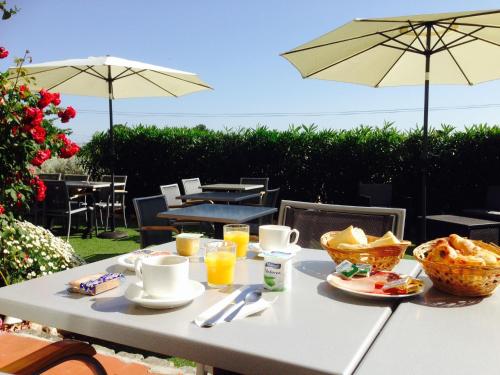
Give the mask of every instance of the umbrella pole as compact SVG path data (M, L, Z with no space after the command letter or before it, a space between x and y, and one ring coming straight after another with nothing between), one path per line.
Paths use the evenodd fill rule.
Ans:
M111 230L108 232L102 232L98 237L105 238L109 238L114 239L127 237L126 232L120 231L116 231L116 226L114 210L115 204L115 181L114 183L115 173L114 175L116 158L114 143L113 117L112 98L113 92L112 87L111 68L112 67L108 66L108 90L109 96L108 100L109 112L109 118L110 122L109 127L110 146L111 160L111 188ZM122 209L126 209L123 206Z
M431 31L432 25L427 23L426 28L426 47L425 56L426 58L425 63L424 110L423 138L422 159L421 188L421 242L425 242L427 238L426 218L427 210L427 184L428 152L428 128L429 94L429 81L431 50Z

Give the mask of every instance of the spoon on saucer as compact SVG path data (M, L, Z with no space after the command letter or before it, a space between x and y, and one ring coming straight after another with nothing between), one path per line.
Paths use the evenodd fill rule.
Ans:
M247 305L254 303L260 300L262 296L262 290L260 289L256 289L246 294L246 295L243 301L238 302L235 307L234 311L224 319L227 323L228 322L232 321L242 308Z

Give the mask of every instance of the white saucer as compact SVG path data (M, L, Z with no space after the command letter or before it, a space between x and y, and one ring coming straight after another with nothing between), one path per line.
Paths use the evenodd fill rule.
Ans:
M327 276L327 282L334 287L341 290L346 293L354 296L368 299L389 300L395 300L413 297L422 294L428 290L430 286L427 280L423 279L424 283L424 287L419 291L415 293L406 294L398 295L378 294L354 290L345 286L342 282L342 278L334 273Z
M197 281L193 280L189 280L186 292L178 295L160 298L157 298L150 296L144 291L142 282L137 282L130 285L125 292L125 298L132 302L147 308L156 309L167 309L185 305L202 294L205 290L204 285Z
M302 249L299 245L295 244L291 244L288 248L284 249L280 249L279 251L284 253L295 254L301 250ZM252 243L251 246L253 246L253 250L257 251L257 255L261 257L263 257L266 252L270 252L271 251L266 251L261 248L259 243Z

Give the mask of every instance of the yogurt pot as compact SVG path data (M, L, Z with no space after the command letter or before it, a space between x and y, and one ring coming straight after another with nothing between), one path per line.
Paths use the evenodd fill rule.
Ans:
M273 291L279 291L290 290L292 285L292 264L291 260L294 256L294 254L276 251L264 253L264 288Z
M200 238L204 235L199 233L181 233L176 236L176 246L178 254L184 256L190 256L197 255L199 251L200 247Z

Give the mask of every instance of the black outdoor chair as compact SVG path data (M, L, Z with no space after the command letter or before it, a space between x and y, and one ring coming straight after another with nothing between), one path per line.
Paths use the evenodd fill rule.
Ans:
M496 221L500 221L500 185L493 186L489 186L486 193L486 197L484 207L480 208L476 208L464 209L463 213L467 216L488 220Z
M259 206L272 207L276 207L277 205L280 188L276 188L278 189L274 189L266 191L262 198L261 202L260 202ZM254 235L258 235L258 226L263 225L269 224L273 224L274 220L274 213L260 218L250 222L250 234Z
M67 231L67 239L68 241L71 230L72 216L77 215L85 216L87 220L87 227L89 236L91 236L91 228L94 215L93 207L89 206L82 206L80 202L70 200L68 189L65 181L46 180L45 184L47 188L46 193L46 197L43 203L43 215L44 223L47 228L51 229L53 217L61 217L66 219Z
M280 207L278 225L285 225L297 229L300 233L298 244L303 247L321 249L320 238L325 232L336 230L342 230L351 225L358 227L364 230L366 234L374 236L381 236L388 231L392 231L398 239L402 239L405 221L405 209L399 208L366 207L337 205L291 201L283 200Z
M64 174L64 175L63 179L66 181L83 181L88 182L90 176L85 174Z
M359 183L358 190L358 204L362 206L389 207L391 207L393 198L392 184L371 184Z
M140 233L140 238L141 248L153 245L160 244L172 241L172 232L179 233L179 231L173 222L167 219L158 218L157 213L168 210L168 206L163 195L157 195L155 196L144 197L132 199L134 206Z
M241 177L240 180L240 184L249 184L260 185L264 185L263 191L268 191L269 179L268 177Z

